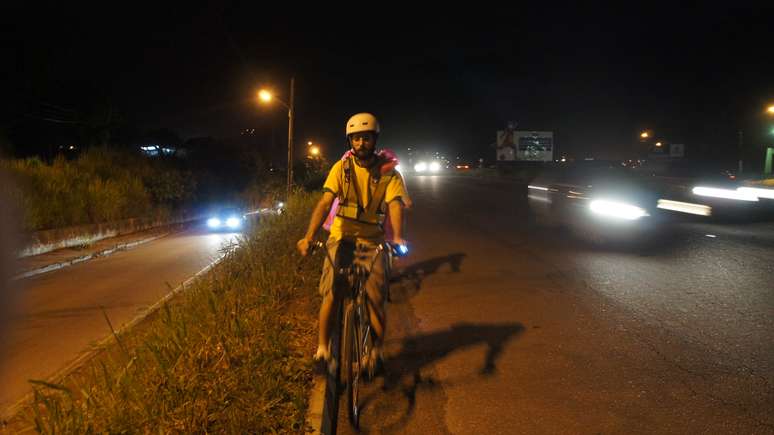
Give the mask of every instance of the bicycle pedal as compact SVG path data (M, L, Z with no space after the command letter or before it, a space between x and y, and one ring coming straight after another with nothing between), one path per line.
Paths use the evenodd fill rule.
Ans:
M331 359L327 361L326 360L328 374L333 375L335 375L338 367L338 363L335 359Z
M370 371L369 375L372 379L385 373L385 364L383 358L377 358L377 359L374 363Z

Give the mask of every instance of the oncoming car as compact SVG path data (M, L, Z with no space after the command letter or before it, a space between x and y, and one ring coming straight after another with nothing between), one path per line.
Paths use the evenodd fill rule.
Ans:
M242 212L238 208L232 207L225 207L210 213L206 222L208 229L212 231L241 231L245 225L245 218Z

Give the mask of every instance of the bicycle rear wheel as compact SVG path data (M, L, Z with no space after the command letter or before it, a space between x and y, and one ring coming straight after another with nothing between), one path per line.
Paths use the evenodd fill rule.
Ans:
M351 424L356 428L359 427L360 410L359 395L359 389L361 381L362 365L361 349L357 315L354 304L349 303L345 309L343 334L345 334L344 341L345 345L344 348L345 352L342 359L344 361L347 386L346 390L348 401L348 413Z

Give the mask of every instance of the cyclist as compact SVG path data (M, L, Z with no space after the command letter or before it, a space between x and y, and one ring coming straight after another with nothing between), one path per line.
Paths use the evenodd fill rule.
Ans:
M305 236L296 243L301 255L306 256L316 233L330 213L335 213L326 245L330 258L338 265L351 259L371 269L365 287L368 298L371 326L374 333L374 342L368 364L379 364L383 359L382 347L386 323L384 302L388 283L385 274L387 257L384 251L377 252L376 246L385 241L383 225L385 217L389 220L392 231L391 244L405 245L402 229L404 203L410 202L402 175L394 169L398 161L388 152L376 153L376 143L381 129L375 116L369 113L358 113L350 118L346 125L346 136L350 150L331 167L323 188L323 195L312 213ZM320 311L318 345L315 357L317 361L328 360L330 356L328 346L333 310L340 302L343 290L348 283L336 279L334 268L326 257L324 261L319 289L323 299Z

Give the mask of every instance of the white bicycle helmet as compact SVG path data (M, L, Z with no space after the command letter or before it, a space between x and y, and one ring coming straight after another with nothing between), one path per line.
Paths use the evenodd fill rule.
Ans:
M380 131L380 127L378 121L375 116L369 113L359 113L352 116L348 121L346 127L346 136L348 136L355 133L371 131L378 135Z

